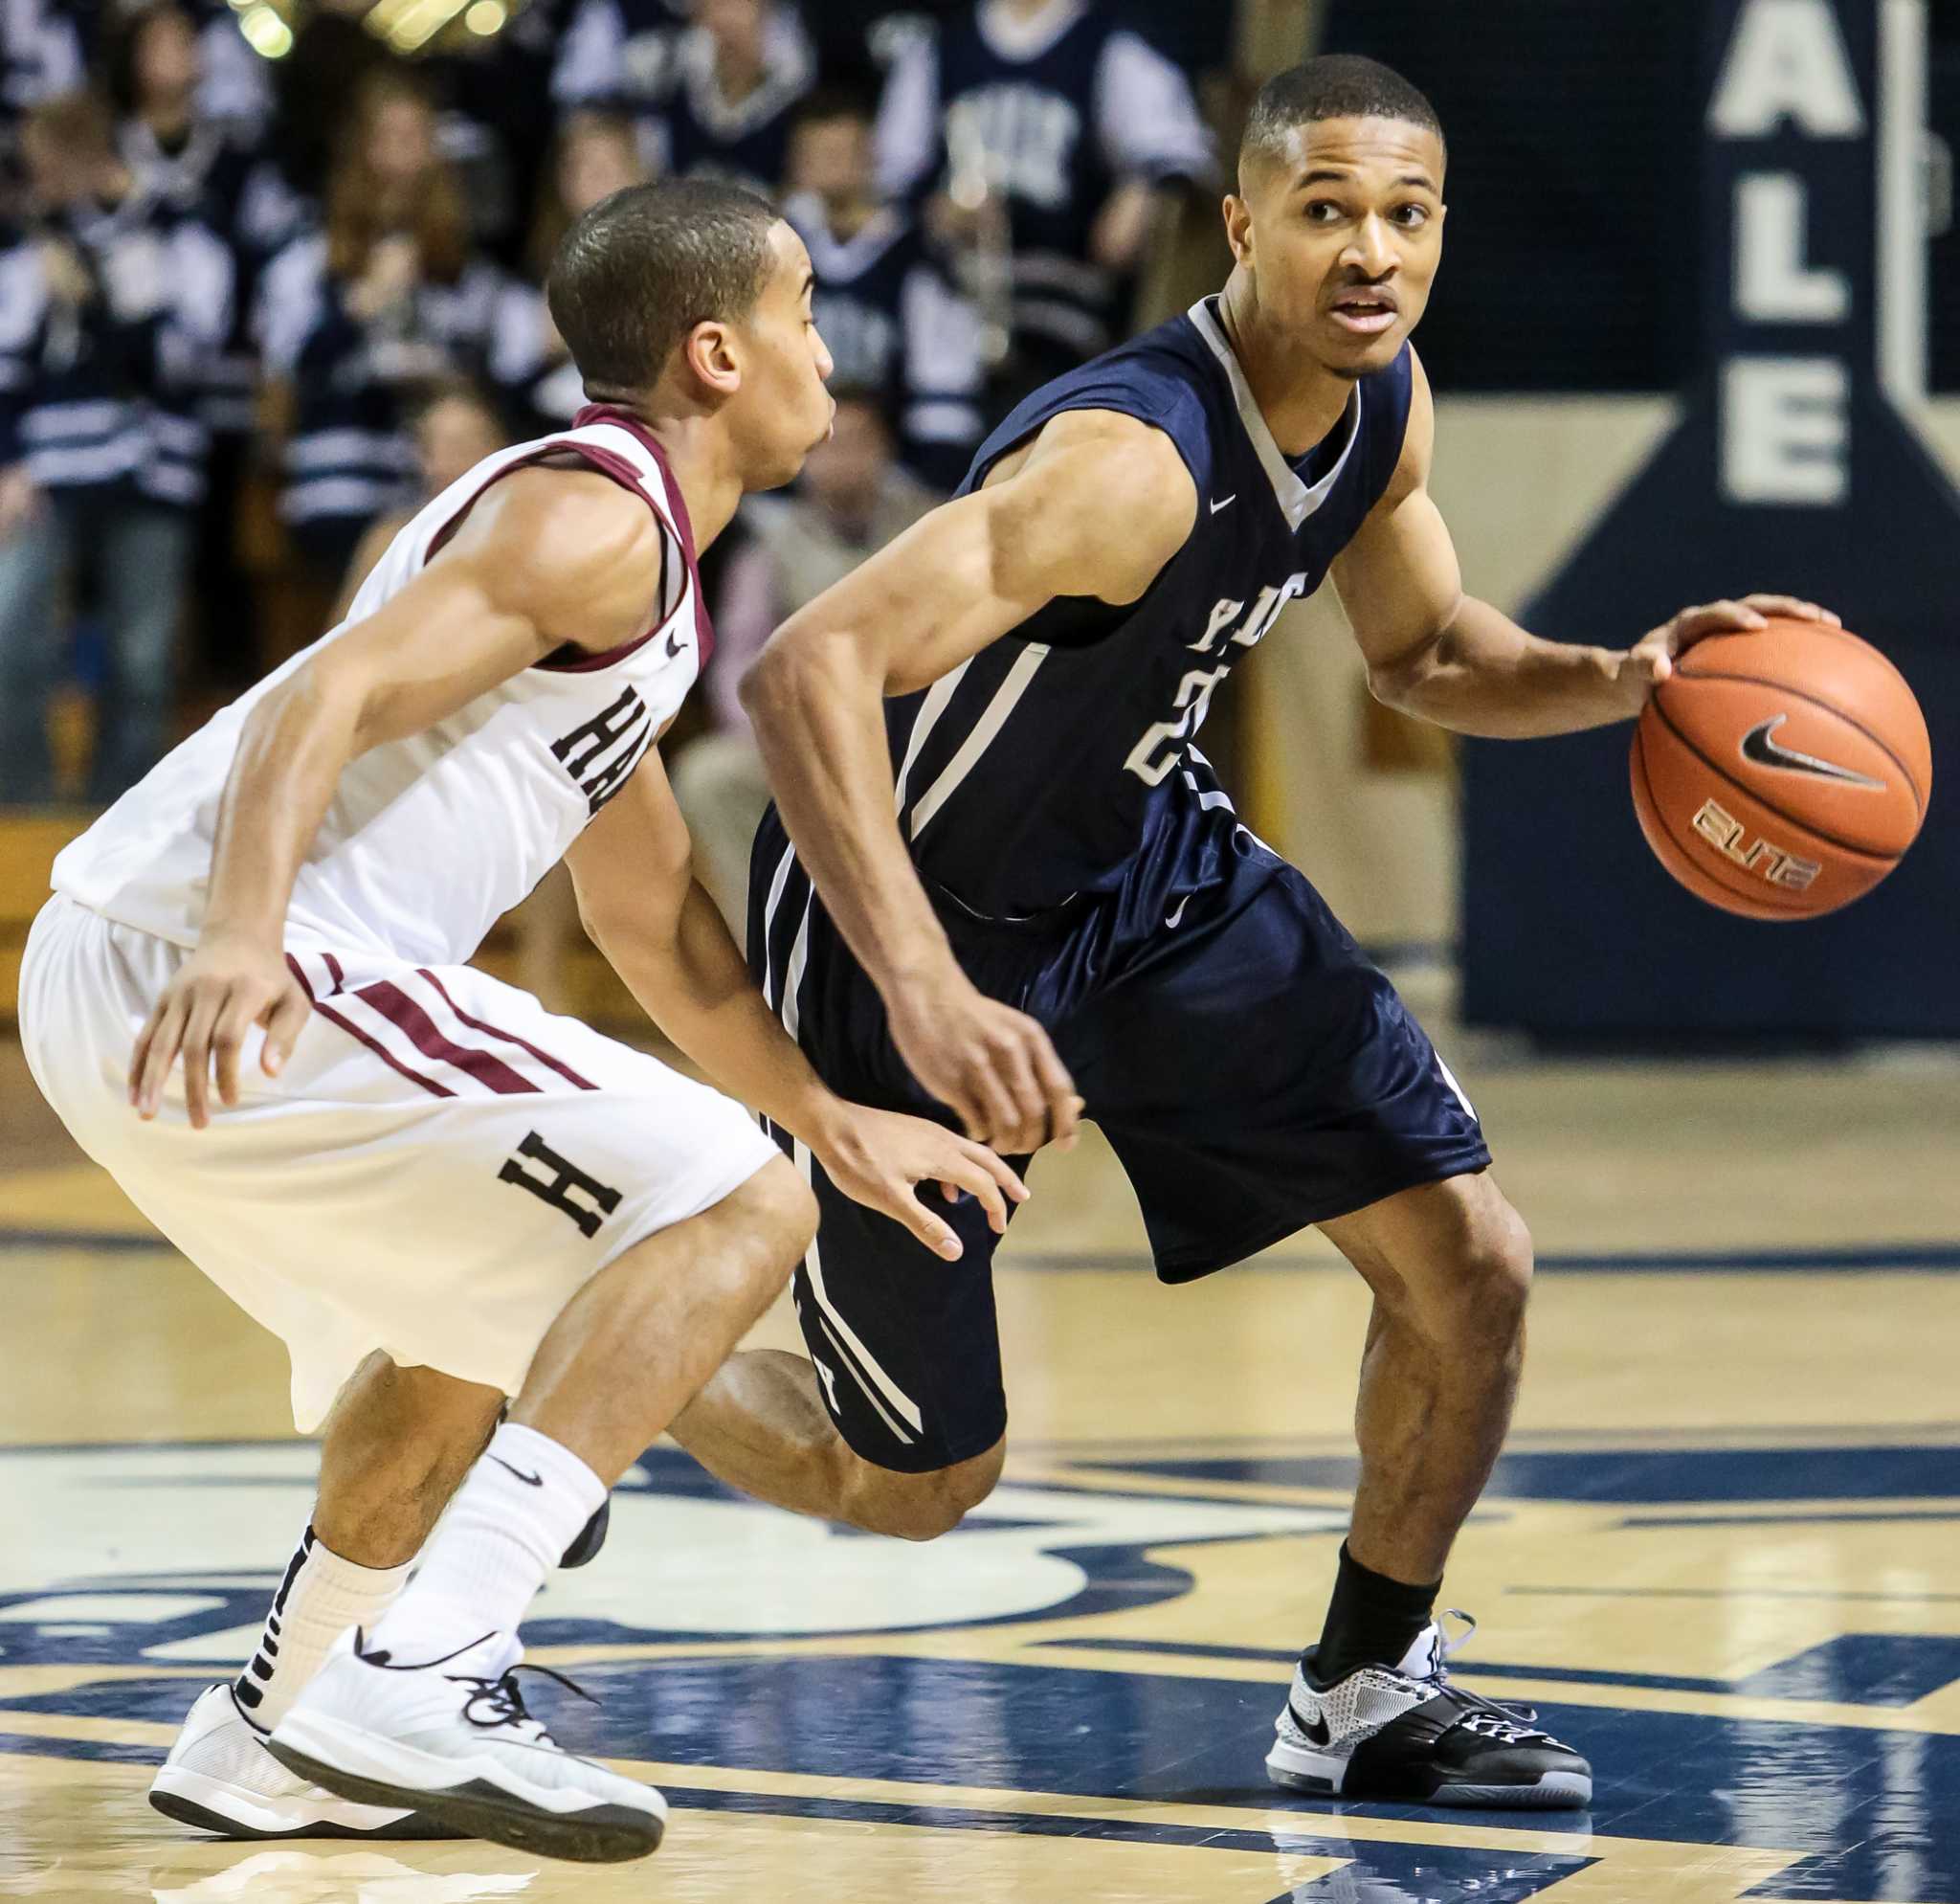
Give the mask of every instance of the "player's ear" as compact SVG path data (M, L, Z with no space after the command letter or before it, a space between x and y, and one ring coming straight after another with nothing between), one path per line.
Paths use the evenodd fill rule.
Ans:
M696 325L679 347L686 366L711 395L732 397L740 389L742 378L740 356L730 325L710 319Z
M1250 266L1253 262L1252 210L1248 200L1236 193L1228 193L1223 200L1223 213L1227 238L1236 261L1241 265Z

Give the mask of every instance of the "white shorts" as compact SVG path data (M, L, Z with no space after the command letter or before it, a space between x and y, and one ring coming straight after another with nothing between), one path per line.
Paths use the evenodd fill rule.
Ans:
M550 1323L584 1282L639 1241L713 1206L780 1154L734 1101L468 967L425 968L361 954L297 952L290 959L316 1004L279 1078L263 1075L256 1029L242 1053L239 1107L217 1106L205 1131L189 1126L179 1068L155 1121L144 1123L127 1104L126 1074L135 1038L187 952L56 895L33 922L20 979L20 1036L35 1080L71 1132L170 1242L289 1350L296 1425L316 1428L343 1382L372 1350L515 1395Z

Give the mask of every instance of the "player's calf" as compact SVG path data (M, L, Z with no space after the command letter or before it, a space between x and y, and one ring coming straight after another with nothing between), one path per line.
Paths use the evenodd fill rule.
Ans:
M667 1811L659 1793L563 1750L526 1711L514 1673L523 1654L516 1629L544 1580L605 1502L609 1488L697 1391L782 1287L814 1233L815 1208L808 1189L785 1161L774 1157L719 1204L635 1246L586 1284L550 1328L514 1408L459 1490L411 1587L373 1629L350 1633L274 1734L270 1748L288 1769L361 1804L412 1807L454 1828L546 1854L595 1862L642 1856L658 1846Z
M880 1468L853 1454L847 1468L839 1519L867 1531L914 1541L927 1541L953 1531L969 1512L990 1496L1004 1467L1005 1439L982 1454L948 1467L923 1473L904 1473Z
M762 1348L729 1356L672 1425L673 1437L717 1479L772 1506L890 1536L922 1541L946 1534L991 1492L1003 1469L1005 1439L969 1461L920 1473L888 1469L858 1453L844 1438L824 1404L820 1376L808 1356Z

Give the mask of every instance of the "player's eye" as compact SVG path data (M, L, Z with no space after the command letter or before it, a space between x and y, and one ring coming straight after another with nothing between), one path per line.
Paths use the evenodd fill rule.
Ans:
M1304 208L1304 217L1311 223L1328 224L1339 220L1345 213L1344 208L1336 201L1325 199L1309 200Z
M1419 204L1410 203L1396 208L1392 216L1395 222L1409 229L1418 229L1428 222L1431 214L1428 208Z

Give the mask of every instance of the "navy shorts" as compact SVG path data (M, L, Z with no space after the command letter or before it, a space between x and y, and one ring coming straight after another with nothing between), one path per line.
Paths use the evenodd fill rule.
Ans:
M1349 1213L1403 1190L1486 1168L1490 1159L1477 1117L1419 1024L1304 878L1240 827L1211 843L1199 884L1179 890L1158 876L1024 922L981 922L946 898L939 908L962 966L983 992L1031 1014L1045 1026L1136 1191L1160 1278L1186 1282L1242 1260L1305 1226ZM992 1230L970 1196L947 1214L967 1251L949 1266L895 1221L843 1198L803 1150L777 1135L812 1179L821 1209L819 1235L794 1283L796 1310L834 1419L855 1451L890 1470L927 1471L981 1454L1004 1435L1007 1416L991 1284ZM845 1099L956 1123L911 1077L890 1042L882 1001L821 907L771 808L758 832L751 870L749 949L757 979L825 1083Z

